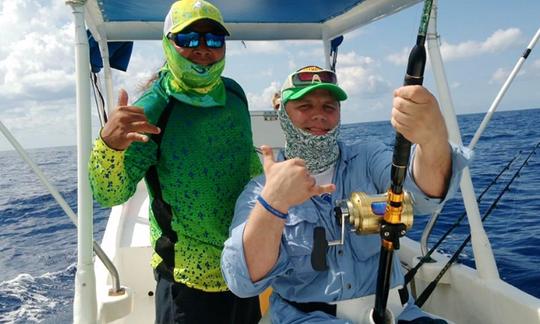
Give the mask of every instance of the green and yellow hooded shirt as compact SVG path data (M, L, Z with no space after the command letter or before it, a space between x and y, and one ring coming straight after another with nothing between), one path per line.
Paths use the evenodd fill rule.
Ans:
M236 199L249 179L262 172L260 161L253 148L250 116L244 101L235 94L243 92L240 86L231 79L222 78L227 88L225 106L201 107L178 101L172 109L160 147L161 155L157 162L157 144L151 140L146 143L133 142L125 151L117 151L110 148L98 137L90 158L89 175L94 198L103 206L111 206L123 203L133 195L137 185L151 165L156 165L162 189L163 200L169 204L173 212L172 229L177 233L178 241L175 245L175 255L174 280L190 287L211 292L226 291L227 287L220 271L220 259L224 241L228 236L228 229L233 216ZM143 108L150 123L156 124L170 97L167 90L167 70L160 72L160 79L132 105ZM150 207L150 234L153 247L162 233ZM154 268L162 261L158 254L154 253L151 262ZM228 91L232 87L237 88L234 93Z

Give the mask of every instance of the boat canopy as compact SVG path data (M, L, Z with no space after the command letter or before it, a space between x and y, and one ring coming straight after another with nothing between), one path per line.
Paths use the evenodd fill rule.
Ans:
M297 0L293 1L283 0L209 0L221 10L227 28L231 33L230 40L266 40L309 39L330 40L342 34L416 4L420 0L342 0L338 1L318 0ZM158 40L162 38L163 21L173 0L156 0L150 1L128 0L87 0L86 5L86 22L94 37L115 41L140 40Z

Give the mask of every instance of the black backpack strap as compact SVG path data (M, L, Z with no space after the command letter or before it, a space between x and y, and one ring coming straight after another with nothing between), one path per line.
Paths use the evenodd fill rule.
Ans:
M162 232L162 236L158 238L155 244L155 252L164 260L158 266L157 270L166 278L173 281L174 255L174 245L178 240L177 234L172 228L172 210L170 205L164 201L156 165L151 165L147 171L145 176L146 182L153 195L153 199L151 207L155 218ZM161 142L164 135L171 112L175 104L176 100L170 98L169 102L161 114L157 125L161 131L159 134L154 134L151 138L157 145L157 150L156 154L158 162L161 156Z

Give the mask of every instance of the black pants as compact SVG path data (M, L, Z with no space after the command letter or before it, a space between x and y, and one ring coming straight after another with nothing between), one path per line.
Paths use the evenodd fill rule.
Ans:
M229 291L225 292L205 292L197 289L191 288L179 283L168 280L156 273L157 284L155 297L156 315L156 323L159 324L207 324L219 323L230 324L245 324L258 323L261 317L258 297L246 298L239 298Z

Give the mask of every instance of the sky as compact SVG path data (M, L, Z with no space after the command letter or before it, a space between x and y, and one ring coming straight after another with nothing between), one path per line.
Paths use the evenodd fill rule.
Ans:
M0 0L0 120L25 148L76 145L74 28L71 10L62 0ZM512 69L539 27L540 0L503 1L499 0L440 0L438 26L442 55L456 113L461 114L486 112ZM409 52L416 38L422 6L418 4L401 12L346 34L339 51L337 67L338 80L350 97L342 106L342 124L389 120L393 90L402 84ZM289 73L305 65L324 65L322 43L317 41L237 42L230 41L227 45L226 68L223 75L236 79L243 87L252 110L270 110L271 97ZM160 41L135 42L128 72L113 70L115 92L121 87L129 91L130 101L140 96L140 86L164 62ZM535 48L499 106L498 111L519 109L540 108L540 48ZM424 85L437 96L430 66L427 62ZM0 151L11 149L11 145L0 135ZM97 134L99 123L93 106L93 133Z

